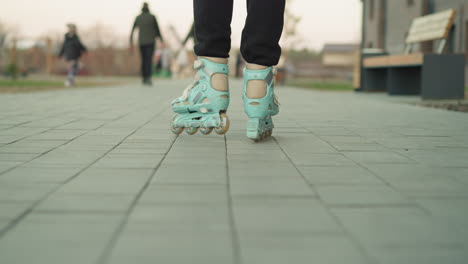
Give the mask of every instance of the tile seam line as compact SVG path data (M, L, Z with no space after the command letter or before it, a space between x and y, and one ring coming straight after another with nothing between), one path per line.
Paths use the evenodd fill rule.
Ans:
M358 239L353 236L336 215L332 212L328 206L326 206L324 202L318 194L314 187L310 184L302 173L297 167L289 155L288 155L275 137L272 138L288 160L294 167L297 172L301 177L305 184L313 191L317 193L317 198L324 207L328 214L335 220L352 243L353 247L358 250L359 253L366 259L368 263L375 264L379 262L375 259L374 259L365 247ZM314 134L308 130L306 130L310 133Z
M0 177L4 174L5 174L32 161L45 155L61 147L66 145L75 140L89 133L97 130L103 127L108 124L121 119L139 110L139 108L138 108L119 116L118 117L107 122L97 127L75 137L45 152L44 152L30 160L23 162L18 165L4 171L0 172ZM31 135L28 136L14 142L9 143L5 145L0 146L0 148L4 146L7 146L14 143L30 137L30 136L39 135L55 129L56 127L52 128L42 132ZM83 119L84 118L81 118L56 126L59 127L63 125L71 124L79 121ZM155 118L158 115L165 111L163 109L161 112L154 116L151 120Z
M367 167L353 159L344 155L343 156L345 157L354 163L354 164L368 172L382 182L391 189L406 198L410 201L413 202L414 207L419 209L428 215L432 215L430 211L423 207L421 205L414 201L414 199L403 193L383 178L381 177L376 173ZM321 138L323 137L317 135L312 131L305 127L303 127L305 130L312 134L316 136L338 152L340 153L343 152L338 149L332 144L328 141ZM413 161L415 161L414 160L403 155L401 156L403 156ZM412 163L398 163L401 164L414 164ZM392 151L391 153L399 154L400 153L394 152ZM376 142L375 142L376 144L380 145L382 145ZM304 179L308 182L306 178L304 176ZM391 163L385 163L388 164L393 164ZM413 163L416 164L420 164L418 163ZM309 185L311 185L310 182Z
M231 191L231 176L229 170L229 166L228 149L227 138L224 134L225 152L225 164L227 184L226 185L227 205L228 207L229 221L233 254L234 259L233 260L235 264L242 264L243 262L241 248L240 243L240 239L236 224L235 217L234 218L233 197Z
M25 125L34 122L45 120L49 118L52 118L66 114L75 113L85 108L81 106L74 109L60 112L58 113L54 113L50 115L40 118L31 120L26 122L9 127L6 129L1 131L3 131L9 130L23 125ZM58 108L59 107L55 107L51 109L54 110ZM22 114L18 116L22 116L27 114ZM75 121L71 121L70 123L74 122ZM35 134L39 134L41 133L37 133Z
M38 200L33 203L30 207L21 214L14 219L4 228L0 230L0 239L10 232L12 230L27 216L40 204L62 187L65 184L71 181L77 177L83 172L89 168L100 160L109 153L120 145L129 137L136 133L140 129L160 115L165 111L164 107L163 109L155 115L149 120L137 128L131 133L124 138L117 144L114 147L107 151L101 156L84 168L80 170L64 182L51 190ZM111 121L112 122L120 119L133 112L132 110L131 112L121 116ZM57 147L52 150L48 151L47 153L59 147L67 144L72 141L68 141L68 142ZM100 128L105 125L104 123ZM76 138L83 136L81 135ZM107 124L111 122L105 123ZM94 129L97 130L98 128Z
M137 194L130 205L126 211L124 216L115 230L112 235L110 239L97 260L96 263L101 264L109 263L111 255L122 233L127 225L130 216L133 212L137 204L144 193L150 185L151 181L154 179L157 172L165 160L167 156L172 149L179 136L178 134L173 140L167 151L157 165L153 170L151 174L148 178L143 186ZM147 122L148 124L151 120Z

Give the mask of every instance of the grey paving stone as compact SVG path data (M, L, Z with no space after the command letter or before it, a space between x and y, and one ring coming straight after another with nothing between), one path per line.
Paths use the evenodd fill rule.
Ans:
M234 170L238 170L240 169L244 170L248 169L253 170L259 170L265 169L269 171L273 171L277 168L288 168L288 170L293 166L294 168L294 164L291 164L290 160L283 159L278 161L271 162L267 160L255 160L249 159L251 160L229 160L229 168Z
M32 203L28 202L8 202L0 201L0 222L2 222L6 223L13 220L22 214L29 209L32 205Z
M52 195L45 200L38 206L35 209L35 211L42 212L46 212L67 213L72 212L95 213L103 214L110 213L119 213L123 214L127 211L135 197L134 195L124 194L113 195L105 194L93 194L79 195L58 193Z
M74 140L73 142L84 144L106 145L115 145L122 142L127 135L130 134L133 129L129 131L127 131L122 127L121 129L124 129L125 133L118 131L119 129L115 128L113 129L117 130L116 134L104 134L94 131L94 133L90 132Z
M298 175L297 171L294 165L289 163L282 162L278 165L277 163L268 165L264 163L266 162L260 163L265 166L257 166L256 168L254 163L252 166L242 166L243 162L235 162L229 161L229 176L238 178L243 177L263 177L268 178L273 177L296 178Z
M316 154L303 153L296 155L290 155L293 162L298 166L351 166L356 164L350 159L341 154Z
M244 151L240 153L232 153L232 152L228 154L228 159L233 162L235 161L239 161L246 162L254 160L257 161L268 161L272 163L274 163L278 161L287 161L287 159L285 155L280 151L271 151L267 153L264 153L260 154L256 152L254 153L249 153L248 151Z
M396 247L398 248L378 249L371 252L373 256L379 263L386 264L395 264L393 263L403 264L424 263L433 264L444 263L463 264L468 261L468 255L465 248L449 248L439 247L429 248L407 247Z
M136 207L128 222L134 225L145 226L151 230L155 227L159 229L178 230L180 229L188 232L203 231L208 233L212 232L216 232L220 230L228 230L230 225L228 209L225 205L215 204L141 204Z
M397 153L391 152L366 152L361 151L357 152L344 152L344 155L357 162L362 164L383 163L397 164L400 163L416 163L416 161L404 156Z
M270 235L242 234L240 239L242 256L243 263L267 263L272 264L279 263L309 263L313 262L322 263L340 263L354 263L359 264L370 263L355 245L348 238L340 236L322 236L300 235L295 236L279 235Z
M456 229L466 242L468 242L468 210L465 209L468 203L468 199L451 199L419 198L415 198L416 202L430 212L432 216L433 216L442 222L444 222L448 225L452 226Z
M292 155L296 154L299 155L303 153L336 153L336 149L329 144L318 137L314 135L310 134L294 134L290 135L285 135L275 136L275 137L280 145L287 153Z
M468 152L464 151L452 150L449 149L445 150L439 150L435 151L431 150L412 150L408 151L406 155L411 158L421 163L433 166L448 167L461 167L468 168Z
M11 183L58 183L63 182L70 178L79 172L81 170L78 168L53 168L23 167L19 167L0 176L0 184Z
M314 134L320 136L355 136L357 135L348 129L343 127L310 127L309 130Z
M2 173L18 166L22 164L22 162L16 161L0 161L0 173Z
M317 167L298 167L304 177L313 185L351 185L349 184L361 185L359 184L368 185L373 184L380 185L384 184L384 182L367 170L363 168L359 167Z
M307 129L299 127L280 127L276 126L274 131L275 135L287 134L296 133L300 134L301 133L310 133Z
M0 135L0 143L4 144L8 144L16 141L24 137L20 135L19 136L17 135Z
M151 149L143 148L134 148L136 149L130 148L116 148L109 153L114 154L127 154L138 155L157 154L166 154L168 150L167 148L149 148Z
M47 153L41 156L36 158L28 163L31 166L39 166L37 167L52 165L85 165L90 164L96 160L103 155L103 151L81 151L63 150L57 149Z
M234 213L236 224L240 233L249 233L256 232L260 234L268 233L301 234L313 233L338 234L343 233L340 227L321 203L316 200L306 197L302 198L280 197L273 198L271 197L263 198L235 198L233 202Z
M64 144L68 142L67 140L34 140L26 139L11 144L7 146L21 148L44 148L51 149L59 146Z
M460 168L446 168L430 167L423 165L412 165L394 164L382 165L369 165L369 169L373 171L396 189L417 194L418 192L440 194L466 193L468 187L464 184L460 184L465 177L465 172L468 172L466 169Z
M38 184L30 183L21 184L15 183L9 184L2 184L0 187L0 201L13 202L29 202L29 201L33 202L39 200L51 191L57 187L57 184L49 183L42 183Z
M105 123L105 120L89 119L87 120L79 120L79 121L57 127L56 130L92 130L98 128L104 123Z
M99 160L98 162L94 164L94 167L103 168L122 168L139 169L143 168L144 169L151 169L156 168L164 156L162 155L108 155Z
M8 227L11 223L11 221L9 220L0 220L0 230L3 230L8 228Z
M123 194L136 195L143 187L152 173L150 170L144 169L103 169L94 167L88 170L87 170L74 179L63 186L58 191L59 193L68 194L107 194L112 195Z
M389 187L384 185L371 185L367 186L363 185L357 186L351 185L349 186L317 186L316 189L320 197L327 205L340 207L345 206L360 206L362 207L380 205L403 206L411 205L411 202L404 194L397 192Z
M334 215L335 213L350 233L355 236L367 247L371 250L375 248L385 247L432 248L444 247L445 248L458 248L463 245L463 238L446 223L436 220L419 208L400 208L343 208L333 209Z
M88 130L49 130L49 131L31 136L29 139L34 140L71 140L81 135L85 134Z
M361 143L361 144L365 143L369 144L374 142L372 141L367 138L359 136L353 136L333 135L324 135L320 137L322 138L321 139L332 144L341 143Z
M41 147L43 148L35 147L31 147L29 148L25 147L21 148L9 145L5 145L0 147L0 153L10 154L14 153L29 154L41 154L46 152L52 149L51 147Z
M200 264L235 263L234 260L231 240L228 235L215 235L207 233L196 235L190 235L177 233L155 234L142 233L136 234L132 234L124 233L118 242L110 257L109 262L114 263L172 263L176 264L193 263Z
M109 151L115 147L111 145L106 145L86 144L77 143L74 141L70 141L72 142L65 144L67 145L60 146L60 150L63 151L76 151L80 152L83 151L96 152L100 151L102 153Z
M300 196L317 197L313 190L311 190L307 183L300 177L296 171L290 171L290 174L297 176L285 177L266 177L262 176L240 177L231 177L230 185L231 195L236 196Z
M0 153L0 160L3 161L12 161L25 162L34 159L35 157L39 156L39 154L35 154L17 153Z
M228 198L227 190L226 186L220 185L193 185L185 184L175 185L153 184L146 189L141 198L139 204L184 204L188 205L193 204L211 204L226 205Z
M208 166L204 163L187 164L183 164L183 161L179 162L174 161L169 163L165 160L156 173L153 182L167 184L199 184L203 185L210 184L218 184L225 185L227 181L225 164L214 163Z
M229 113L231 128L227 136L174 135L166 128L173 113L167 103L181 93L187 81L159 81L154 89L132 85L102 89L78 89L29 94L1 95L0 101L0 228L8 228L10 222L24 212L24 217L0 237L0 263L97 263L100 256L112 263L235 263L234 254L238 248L242 263L373 263L466 263L468 228L465 210L468 197L468 123L465 114L397 104L394 97L372 94L332 93L282 87L276 90L282 103L281 114L275 118L274 138L258 144L245 137L246 118L240 96L233 96ZM122 222L122 230L111 245L111 237ZM242 83L236 81L232 84L240 87ZM31 208L47 196L37 207ZM139 196L136 204L130 202Z
M339 142L337 143L331 143L331 145L335 148L340 151L351 151L362 152L366 151L373 152L382 152L389 151L389 149L379 144L375 143L348 143L344 142L344 143Z
M2 263L93 263L97 261L101 253L108 241L118 222L116 217L88 216L83 217L54 215L50 215L45 217L32 217L9 232L7 236L3 237L0 241L0 259Z

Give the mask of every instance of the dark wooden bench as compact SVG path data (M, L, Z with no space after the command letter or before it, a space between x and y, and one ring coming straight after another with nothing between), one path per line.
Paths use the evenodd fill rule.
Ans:
M423 99L464 99L465 72L465 58L463 54L445 54L448 37L453 24L456 13L454 9L445 11L421 17L414 19L411 26L405 43L406 43L404 54L398 55L367 57L363 59L363 65L361 86L361 90L366 91L386 90L390 95L398 95L421 94ZM431 54L416 53L412 53L414 45L429 41L434 41L439 40L436 52Z

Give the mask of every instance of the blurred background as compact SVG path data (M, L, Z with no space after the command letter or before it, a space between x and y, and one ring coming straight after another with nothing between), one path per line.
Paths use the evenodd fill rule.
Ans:
M48 0L39 1L27 0L2 1L0 11L0 71L4 84L12 87L11 79L19 80L24 85L30 82L35 86L64 85L57 80L67 73L67 65L57 57L63 41L67 23L75 23L82 41L88 49L88 53L82 60L79 75L88 77L82 78L81 85L86 84L87 80L97 80L115 82L138 76L139 70L139 56L137 52L128 52L129 36L134 19L139 14L143 2L149 2L151 11L156 15L167 46L164 50L159 43L154 59L155 66L154 76L164 78L185 78L192 74L190 65L194 59L193 50L193 39L181 44L189 32L193 21L192 0L167 1L163 0L131 1L99 0L66 1ZM327 81L333 82L332 88L343 89L352 89L351 82L361 36L362 4L360 0L287 0L286 24L282 39L283 55L279 66L281 74L277 77L281 83L290 82L299 85L309 85L311 81L317 80L321 83ZM232 25L232 51L231 57L232 75L240 78L242 63L239 53L241 31L246 17L246 1L235 1L235 7ZM170 61L163 64L165 69L161 69L161 53L166 54L165 59Z
M63 87L62 79L68 73L67 64L57 56L62 45L67 23L76 23L81 40L88 49L88 53L81 61L79 86L120 82L134 79L138 76L140 59L138 52L129 52L129 36L134 19L140 12L143 2L148 2L151 10L157 17L166 45L158 44L154 59L153 76L161 78L187 78L193 75L191 66L194 59L192 38L186 41L193 22L193 0L168 1L162 0L135 1L115 0L83 0L78 2L69 0L19 0L15 1L3 1L0 5L0 86L3 91L30 87ZM283 55L279 64L278 83L309 88L333 90L352 90L360 87L361 51L371 50L391 54L401 54L405 48L405 41L411 23L415 18L449 9L456 10L456 16L447 41L446 53L468 54L468 0L288 0L282 39ZM241 31L246 17L246 0L233 1L235 6L232 28L231 75L241 78L243 63L239 51ZM436 41L414 46L414 52L432 53L437 45Z

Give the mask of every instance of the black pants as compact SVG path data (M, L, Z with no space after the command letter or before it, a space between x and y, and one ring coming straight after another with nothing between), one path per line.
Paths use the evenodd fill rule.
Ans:
M140 45L141 65L141 72L143 80L147 80L151 78L152 71L153 57L155 48L155 44L153 43L154 44Z
M241 52L245 60L249 63L253 63L266 66L272 66L278 63L281 52L279 44L284 22L284 18L285 0L247 0L247 9L248 13L245 26L242 35ZM199 56L203 56L228 58L231 45L231 24L233 9L233 0L194 0L195 31L197 42L195 46L195 53Z

